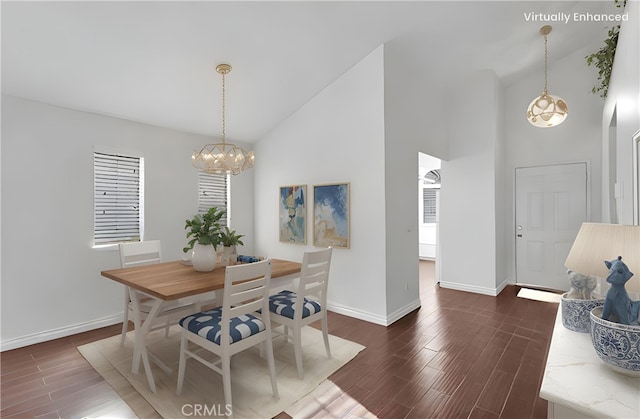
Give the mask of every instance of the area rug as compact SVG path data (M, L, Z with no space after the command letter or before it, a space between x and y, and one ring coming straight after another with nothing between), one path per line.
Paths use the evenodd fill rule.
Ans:
M158 394L151 393L142 364L138 374L132 374L131 369L133 346L133 332L129 332L123 348L119 346L120 335L78 347L79 351L87 360L123 398L139 417L146 418L154 410L163 418L175 418L192 416L207 417L223 417L226 409L224 402L221 376L191 358L187 363L184 388L181 396L176 396L177 371L180 341L180 329L174 325L168 338L164 337L164 330L152 332L147 339L149 350L173 370L168 374L152 363L152 368ZM286 410L315 389L333 373L356 356L365 346L329 335L332 359L327 359L321 332L311 327L304 327L302 335L304 368L304 380L298 380L292 343L277 339L273 342L280 400L273 398L266 360L261 358L258 347L237 354L232 358L231 373L233 408L233 416L239 418L271 418Z

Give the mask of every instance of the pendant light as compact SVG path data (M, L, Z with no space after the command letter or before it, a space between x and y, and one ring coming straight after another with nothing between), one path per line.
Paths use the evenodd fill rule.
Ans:
M214 174L231 174L236 175L245 170L253 167L255 160L253 151L247 152L243 148L225 141L226 134L225 117L225 77L231 70L231 66L227 64L221 64L216 67L216 71L222 76L222 143L210 144L206 145L198 152L194 150L192 157L192 163L194 167L207 173Z
M544 36L544 44L545 48L544 61L544 88L542 94L533 100L528 107L527 116L528 121L533 125L537 127L552 127L560 124L566 119L568 112L568 108L566 102L559 97L548 94L547 85L547 66L548 62L547 55L547 36L552 30L551 26L547 25L540 28L540 34Z

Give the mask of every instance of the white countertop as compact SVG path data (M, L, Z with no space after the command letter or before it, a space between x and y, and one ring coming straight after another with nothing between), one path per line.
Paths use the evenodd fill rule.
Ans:
M561 309L559 306L540 392L540 397L554 403L562 405L587 415L598 418L640 418L640 378L629 377L612 370L598 357L592 345L589 333L574 332L562 326Z

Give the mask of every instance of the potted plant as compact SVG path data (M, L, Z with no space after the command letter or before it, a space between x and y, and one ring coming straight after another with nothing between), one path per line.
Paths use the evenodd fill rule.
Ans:
M596 52L585 57L587 61L587 66L594 65L598 70L598 79L599 85L592 88L592 93L599 93L603 99L607 97L609 84L620 31L620 25L612 26L608 31L608 36L604 41L604 45ZM625 9L627 0L614 0L616 7Z
M244 245L243 241L240 239L245 236L237 234L235 230L231 230L227 225L220 231L220 243L223 245L222 262L223 265L228 265L233 263L235 258L237 258L237 252L236 245Z
M214 269L217 261L216 254L216 248L221 242L221 227L219 222L224 214L224 210L220 210L216 207L212 207L204 214L195 214L191 220L187 219L185 222L186 237L191 239L183 250L185 253L193 248L192 264L196 271L208 272Z

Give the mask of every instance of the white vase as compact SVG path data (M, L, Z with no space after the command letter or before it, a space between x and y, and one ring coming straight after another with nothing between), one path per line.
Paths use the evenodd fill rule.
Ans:
M211 245L207 245L195 244L193 250L192 264L194 269L200 272L208 272L214 269L217 261L216 256L215 248Z
M233 265L237 260L237 255L236 246L224 246L223 248L222 257L222 261L221 261L223 266Z

